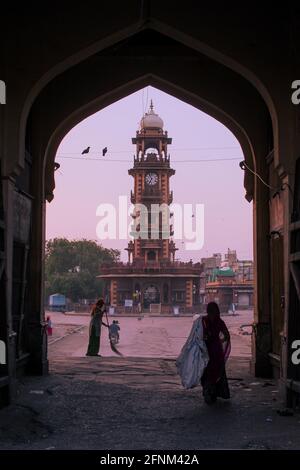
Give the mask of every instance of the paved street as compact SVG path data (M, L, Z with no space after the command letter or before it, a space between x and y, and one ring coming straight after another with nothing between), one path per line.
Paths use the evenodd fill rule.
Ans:
M119 319L121 327L121 340L119 348L125 356L119 357L112 354L105 333L101 347L102 358L85 356L89 316L68 316L53 313L54 333L49 342L49 351L51 374L47 377L29 377L22 379L16 403L0 411L0 449L7 449L168 449L300 449L300 415L280 416L277 412L281 407L275 381L252 378L249 371L250 336L241 334L238 325L248 323L251 318L251 312L244 312L235 317L226 316L225 320L231 331L233 350L227 369L232 397L230 401L219 400L215 406L210 407L204 404L200 387L187 391L183 389L176 371L174 359L178 354L191 326L192 318L125 318Z
M192 316L186 317L158 317L144 316L141 320L136 317L117 317L121 329L120 334L121 340L118 348L125 357L151 357L176 358L190 331L193 320ZM49 313L53 323L53 336L50 340L50 358L62 357L81 357L85 356L88 340L88 327L90 319L90 315L66 315L56 312ZM241 311L235 316L222 316L231 331L232 347L231 356L250 357L251 353L250 344L250 335L243 335L239 328L240 324L250 324L253 320L253 311ZM114 356L109 345L107 329L102 327L100 355L105 356ZM245 333L250 332L252 329L246 328ZM111 323L114 317L109 317Z

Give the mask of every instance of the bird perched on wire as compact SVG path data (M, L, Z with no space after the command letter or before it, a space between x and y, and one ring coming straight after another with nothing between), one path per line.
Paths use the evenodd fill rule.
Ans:
M105 148L102 149L102 156L105 156L108 150L106 146Z
M90 146L87 147L87 148L82 151L82 156L84 154L88 154L90 150Z

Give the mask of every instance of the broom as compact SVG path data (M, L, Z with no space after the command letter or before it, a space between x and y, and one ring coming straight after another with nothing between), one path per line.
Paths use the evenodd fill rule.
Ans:
M112 351L118 355L122 357L123 357L122 353L119 351L118 350L114 344L112 342L109 336L110 346ZM107 313L105 310L106 317L108 328L109 330L109 326L110 326L107 314Z

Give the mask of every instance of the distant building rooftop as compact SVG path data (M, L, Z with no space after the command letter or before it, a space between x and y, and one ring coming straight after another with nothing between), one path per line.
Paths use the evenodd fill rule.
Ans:
M212 282L216 281L218 277L235 277L235 273L234 272L231 268L227 267L223 267L225 268L217 268L213 269L212 273L210 277Z

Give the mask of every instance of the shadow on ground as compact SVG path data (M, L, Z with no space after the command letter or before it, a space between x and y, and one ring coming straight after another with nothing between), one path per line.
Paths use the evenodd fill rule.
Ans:
M280 417L276 412L280 405L277 400L277 390L274 382L254 379L248 374L248 360L233 357L229 362L228 373L232 395L231 401L220 401L210 408L203 403L200 387L187 391L182 388L176 372L174 360L141 358L85 358L56 359L52 361L51 372L48 377L26 378L20 385L16 403L0 411L0 449L7 449L157 449L209 449L213 448L256 449L300 449L300 415Z

